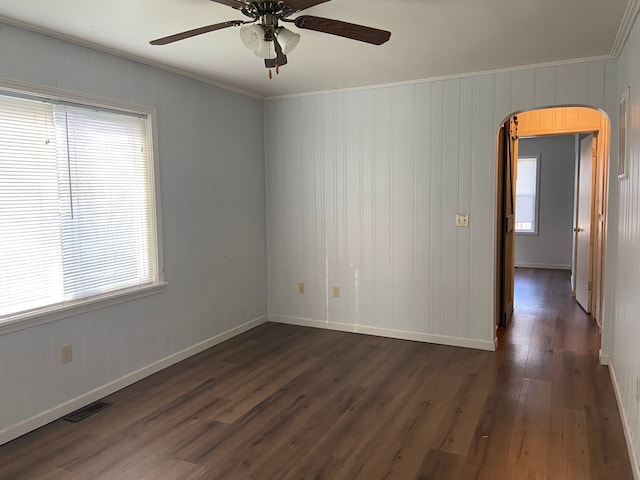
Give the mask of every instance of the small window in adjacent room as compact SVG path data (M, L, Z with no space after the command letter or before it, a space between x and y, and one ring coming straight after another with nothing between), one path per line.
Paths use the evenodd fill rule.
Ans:
M155 194L149 115L67 103L59 100L0 94L0 324L74 308L79 305L147 290L162 282L157 238Z
M516 188L515 229L516 233L537 234L538 230L538 192L539 162L537 157L518 157Z

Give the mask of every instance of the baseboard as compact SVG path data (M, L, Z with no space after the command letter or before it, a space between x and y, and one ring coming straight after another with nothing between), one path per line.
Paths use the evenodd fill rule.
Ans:
M440 335L417 332L397 330L365 325L357 325L295 317L279 315L269 315L268 318L271 322L333 330L377 336L408 340L452 346L494 351L496 347L495 341L490 340L481 340Z
M520 262L516 262L514 267L527 268L545 269L564 270L571 270L571 265L557 264L548 264L536 263Z
M640 466L638 462L638 458L636 454L631 433L630 427L623 404L615 373L613 362L610 357L608 360L608 367L613 386L622 424L633 474L635 480L640 480Z
M599 351L599 361L600 365L607 366L610 364L610 356L607 354L603 354L601 348Z
M261 316L212 337L137 370L111 382L50 409L0 431L0 445L10 441L31 431L43 426L88 404L100 399L170 366L188 358L231 338L267 322L266 316Z

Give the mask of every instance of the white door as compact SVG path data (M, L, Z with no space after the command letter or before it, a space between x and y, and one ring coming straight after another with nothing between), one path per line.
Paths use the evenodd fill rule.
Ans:
M575 273L576 283L576 300L587 313L591 312L592 277L591 254L591 223L592 201L593 171L594 139L594 135L590 134L580 140L580 154L578 172L577 213L576 217L577 223L574 228L576 239Z

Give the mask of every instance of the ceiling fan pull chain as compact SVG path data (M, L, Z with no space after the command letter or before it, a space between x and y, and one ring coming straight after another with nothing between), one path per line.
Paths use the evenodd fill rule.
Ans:
M275 67L276 74L279 74L279 66L277 63Z
M269 79L272 79L272 73L271 69L269 69L268 76Z

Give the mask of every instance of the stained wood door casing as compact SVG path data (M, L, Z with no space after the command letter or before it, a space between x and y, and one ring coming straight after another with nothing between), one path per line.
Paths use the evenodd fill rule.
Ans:
M503 327L508 325L514 310L515 243L515 192L517 145L517 122L513 119L509 119L503 126L499 134L498 171L499 192L498 197L498 211L499 263L498 281L499 291L498 305L500 310L499 319L499 325Z
M594 158L594 189L592 203L594 207L592 222L593 229L591 233L593 241L592 250L593 273L592 278L593 285L592 292L592 308L591 314L602 329L603 323L602 313L604 292L604 276L606 240L606 218L608 187L608 147L610 140L610 128L606 118L602 116L601 126L596 135L596 150Z

